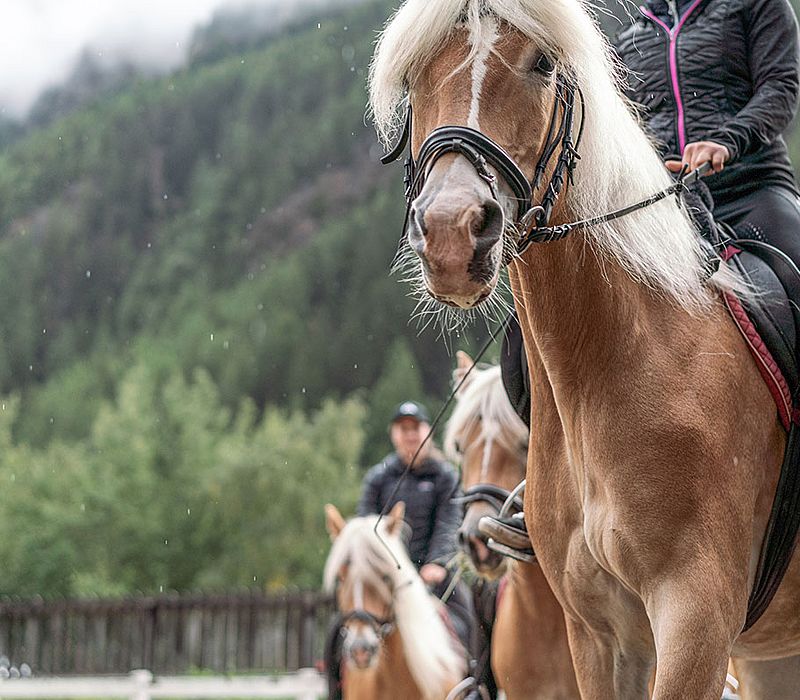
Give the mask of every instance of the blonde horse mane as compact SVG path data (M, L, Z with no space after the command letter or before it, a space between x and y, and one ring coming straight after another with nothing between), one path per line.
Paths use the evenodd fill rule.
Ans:
M407 0L389 21L379 40L370 70L370 104L378 132L385 143L391 140L400 122L407 86L457 30L467 30L472 52L465 65L482 49L486 28L482 18L488 13L519 31L557 59L558 69L573 78L584 97L586 120L574 185L564 194L571 216L581 219L614 210L640 200L669 185L672 180L619 88L621 69L599 29L590 5L580 0ZM691 313L707 310L714 299L705 280L704 257L693 226L672 196L629 216L585 230L585 239L600 261L613 260L638 282L667 297ZM712 278L712 286L747 293L745 286L731 273L724 269Z
M464 435L480 422L480 430L479 439L483 439L486 443L497 443L505 450L512 453L519 450L519 446L527 442L529 433L527 426L513 409L503 386L500 367L496 366L483 369L474 368L469 380L458 394L458 402L447 424L444 439L444 446L447 457L456 462L460 461L457 446L460 436Z
M465 670L463 660L454 647L450 633L442 619L436 599L431 595L411 562L398 532L390 534L384 521L378 528L383 545L374 532L377 515L350 519L335 540L325 565L324 586L329 593L334 590L338 572L347 565L348 577L368 584L382 595L386 604L393 606L395 622L400 633L408 666L418 686L427 698L441 697L448 689L445 685L461 678Z

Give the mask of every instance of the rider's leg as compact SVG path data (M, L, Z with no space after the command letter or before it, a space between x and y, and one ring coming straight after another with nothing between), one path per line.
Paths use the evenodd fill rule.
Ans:
M728 203L714 207L715 218L734 227L738 237L755 239L771 244L785 253L800 267L800 199L793 192L778 186L770 186Z
M475 612L471 648L471 655L475 663L472 673L480 685L484 686L492 699L497 698L497 688L491 665L491 641L497 602L498 582L479 579L472 586L473 603Z

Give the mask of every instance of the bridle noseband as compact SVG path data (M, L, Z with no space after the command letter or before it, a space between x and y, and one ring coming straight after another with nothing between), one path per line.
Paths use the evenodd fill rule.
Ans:
M546 228L557 200L567 180L571 181L579 156L578 147L583 129L584 105L581 92L571 80L560 74L556 77L556 94L545 144L534 171L533 179L529 180L509 154L489 137L477 130L462 126L442 126L432 131L423 142L416 161L411 153L410 140L413 123L412 107L408 105L403 129L395 147L380 159L385 164L396 161L409 146L405 163L405 186L406 210L404 232L408 223L413 200L420 194L427 176L435 162L448 153L458 153L466 157L479 175L489 186L494 200L499 200L495 174L488 167L494 168L512 192L517 203L515 226L518 233L517 252L521 253L532 243L538 241L530 233ZM546 171L559 147L560 151L549 181L539 204L533 204L533 195L540 187ZM581 97L581 119L577 137L573 142L576 95Z
M516 493L507 490L499 486L488 483L479 483L466 490L462 496L451 499L451 502L464 505L476 502L487 502L498 513L505 507L507 512L510 514L522 512L524 508L522 498Z
M340 613L338 617L338 624L343 631L349 622L355 620L365 624L373 629L379 639L383 639L387 636L394 630L395 624L393 617L386 617L380 618L364 609L355 609L344 613Z

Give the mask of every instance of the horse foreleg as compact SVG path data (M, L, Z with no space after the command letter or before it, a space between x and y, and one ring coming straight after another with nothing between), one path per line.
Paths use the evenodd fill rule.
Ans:
M800 655L781 659L767 660L754 660L738 658L731 659L734 673L740 684L739 693L742 700L797 700L800 696Z
M736 615L737 603L732 596L725 596L720 589L720 576L704 581L702 576L695 575L691 582L683 581L663 585L646 603L652 626L658 662L656 671L653 700L719 700L723 693L730 651L744 616L744 609L740 617Z
M648 696L648 682L652 674L653 661L652 654L634 644L626 644L624 639L614 634L604 634L580 621L575 620L566 615L569 643L582 700L645 700Z

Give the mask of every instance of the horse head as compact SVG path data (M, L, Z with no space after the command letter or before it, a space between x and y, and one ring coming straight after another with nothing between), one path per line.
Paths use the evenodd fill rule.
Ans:
M502 494L510 492L525 476L528 429L514 411L505 393L498 366L485 369L474 369L469 378L460 388L456 396L457 404L446 428L444 445L449 457L461 465L462 485L465 492L466 512L458 534L460 546L469 557L478 573L489 578L497 578L505 572L506 559L487 548L486 537L477 530L480 519L487 515L496 515L503 500ZM466 353L458 352L458 365L453 376L457 382L473 363Z
M363 670L375 667L378 663L383 639L394 627L393 592L391 577L371 564L377 563L375 558L356 557L357 552L354 543L367 535L365 531L353 538L354 527L348 534L353 542L347 547L333 548L326 572L326 582L330 587L329 576L332 581L341 622L343 660L355 669ZM327 529L334 545L348 525L334 505L327 504L325 508ZM384 521L383 534L390 538L396 536L403 521L404 505L401 501L391 511Z

